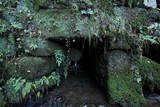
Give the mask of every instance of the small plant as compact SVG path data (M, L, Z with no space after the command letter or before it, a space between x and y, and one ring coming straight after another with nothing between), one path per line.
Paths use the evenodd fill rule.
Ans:
M159 11L160 11L160 8L155 8Z
M0 52L0 62L3 62L3 58L4 56L3 52Z
M135 77L135 81L138 83L140 83L142 80L142 78L139 72L139 70L135 70L134 73Z
M64 77L66 80L68 76L68 72L66 71L64 71Z
M142 41L143 42L148 41L152 44L158 44L159 43L158 38L159 37L151 35L148 33L148 29L144 29L143 27L140 27L140 32L139 37L141 42ZM145 30L145 31L144 32L144 30Z
M38 45L40 41L39 39L30 38L28 39L22 39L22 45L24 41L26 44L25 52L28 53L38 48Z
M36 93L36 98L39 99L43 98L43 94L39 91Z
M65 55L64 55L62 50L55 50L54 53L56 60L57 65L58 63L58 67L60 67L60 65L64 62L65 58Z
M140 34L140 40L143 41L148 41L152 44L158 44L158 42L157 39L156 41L157 37L152 37L154 36Z
M6 21L1 19L0 20L0 34L1 34L7 31L9 26L8 25Z

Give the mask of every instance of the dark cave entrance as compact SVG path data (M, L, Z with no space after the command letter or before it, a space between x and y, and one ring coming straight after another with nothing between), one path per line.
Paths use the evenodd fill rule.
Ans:
M53 105L55 102L56 104L58 103L54 100L57 99L57 96L63 99L63 103L70 103L73 105L70 107L79 107L80 104L82 107L86 107L84 106L87 105L87 107L91 105L93 106L98 105L110 105L105 101L107 101L106 98L107 100L105 93L102 89L102 88L97 82L95 79L94 73L92 65L92 60L93 54L92 54L95 47L91 47L93 46L89 44L89 40L87 39L74 38L76 39L68 39L55 40L51 40L51 41L57 42L63 45L64 46L66 46L66 44L69 40L69 44L68 48L74 48L78 49L82 52L82 56L80 60L76 62L77 64L76 68L75 66L75 62L73 62L71 63L71 67L68 72L69 72L68 77L67 79L64 79L59 87L52 87L45 91L44 94L45 95L43 99L41 100L37 100L33 97L30 101L29 99L25 104L25 107L30 107L31 104L31 106L40 107L36 105L40 105L45 107L47 103ZM55 105L55 107L65 107L67 106L59 105L60 106Z
M79 38L75 38L73 39L69 39L53 40L51 41L57 42L66 46L67 41L69 41L69 45L68 48L74 48L78 49L82 52L82 56L80 60L76 62L79 65L75 67L74 67L75 62L72 62L72 66L70 70L69 71L68 79L63 81L60 87L56 88L55 87L48 90L45 97L44 98L42 102L42 100L38 101L33 100L32 103L34 105L45 105L42 103L46 102L49 103L53 102L53 99L49 99L55 97L64 95L65 96L64 99L70 99L66 101L68 102L67 103L70 101L70 103L76 103L79 105L79 103L83 103L85 104L85 101L80 98L82 97L83 99L87 97L86 101L91 103L93 102L94 103L95 102L98 104L106 104L108 105L106 101L107 101L106 89L104 93L104 91L102 87L97 82L95 78L95 74L93 66L94 66L93 62L95 61L93 59L97 53L105 51L104 50L104 40L102 43L101 39L98 39L95 46L94 43L89 43L89 40L87 39ZM144 56L146 56L155 61L160 63L160 60L158 59L160 54L160 47L157 45L151 45L146 48L145 47L145 51ZM143 85L143 92L146 97L151 94L151 89L150 91L148 85ZM101 98L96 102L96 98L92 98L95 97L95 96ZM160 94L158 90L154 90L154 92ZM77 101L73 100L77 98L80 99ZM117 107L119 107L120 106L116 104ZM70 94L65 94L67 93L72 93ZM97 93L95 94L90 94L92 93ZM97 40L92 40L95 41Z
M145 49L143 49L144 51L143 55L149 58L158 63L160 63L160 45L158 44L151 44L149 45L143 48Z
M158 63L160 63L160 45L158 44L148 44L150 45L145 45L143 49L144 51L143 55ZM160 91L158 89L156 85L154 88L154 90L150 90L150 87L152 87L150 82L145 82L145 84L143 86L144 93L147 97L149 94L156 93L160 95Z
M160 8L160 0L157 0L157 7Z

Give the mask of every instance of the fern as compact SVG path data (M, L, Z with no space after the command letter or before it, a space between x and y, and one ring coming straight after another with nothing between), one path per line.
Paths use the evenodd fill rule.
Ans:
M160 11L160 8L155 8L159 11Z
M28 94L30 93L32 87L32 83L31 82L27 82L25 85L25 86L22 90L22 94L23 98Z
M140 38L140 40L143 41L148 41L152 43L150 44L158 44L158 43L157 39L156 41L157 37L155 37L147 35L142 35L141 33Z
M146 30L144 27L141 26L139 29L140 31L140 37L139 35L140 39L139 37L140 41L144 42L147 41L151 43L152 44L159 44L158 37L153 35L150 35L148 32L148 30L154 30L152 29L156 26L154 25L149 26Z
M47 86L49 87L53 85L55 85L59 86L60 84L60 77L59 73L53 72L52 72L50 76L46 77L47 76L43 76L41 79L33 81L34 82L30 82L25 79L21 78L22 77L16 78L10 78L6 83L4 86L4 87L6 91L7 97L8 97L10 102L14 102L12 103L18 102L22 100L22 98L24 98L30 94L31 92L35 92L42 89Z

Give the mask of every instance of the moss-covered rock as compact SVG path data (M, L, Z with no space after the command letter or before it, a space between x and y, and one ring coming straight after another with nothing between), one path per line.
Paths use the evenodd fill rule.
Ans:
M4 55L8 57L11 56L15 56L17 51L17 49L16 45L14 41L7 40L7 38L1 37L0 38L0 52L4 54ZM13 37L13 39L14 39L14 38Z
M33 38L29 37L24 37L21 39L21 43L18 45L22 45L20 46L24 49L25 53L27 53L33 56L37 56L41 57L46 56L54 56L54 51L57 50L63 50L64 52L67 51L67 48L66 48L62 45L56 42L48 41L50 40L45 40L41 38L35 38L31 37Z
M79 60L81 58L82 54L83 53L78 50L79 49L73 48L68 48L68 47L63 45L60 43L50 40L43 40L42 38L24 37L21 39L21 43L18 44L24 49L25 53L26 53L32 56L41 57L47 57L56 55L54 54L56 50L61 50L66 57L67 55L70 60L71 61L75 62ZM61 41L60 39L59 41Z
M25 78L31 80L35 80L33 79L39 78L52 72L57 68L57 66L55 58L49 58L33 57L22 57L20 58L14 59L8 62L7 61L7 66L8 76L11 77L16 77L16 78L20 77Z
M43 36L45 36L45 38L55 39L56 38L71 38L76 37L91 38L91 36L98 36L100 32L99 30L100 26L100 20L99 22L98 17L94 16L89 18L90 17L83 17L80 12L76 13L74 13L70 10L69 9L65 9L59 10L54 9L50 10L40 10L39 14L38 12L34 19L35 24L42 33Z
M143 56L142 59L138 59L137 63L140 71L140 73L142 76L143 84L149 87L150 89L150 91L154 91L155 87L156 88L160 89L160 64L159 64L148 58Z
M141 78L139 74L138 70L132 59L129 55L122 51L118 51L117 50L109 52L107 56L101 55L98 57L96 57L100 59L98 61L97 59L96 68L96 77L98 81L104 89L110 103L118 103L123 104L124 102L128 104L128 106L133 107L139 106L144 103L145 103L145 101L142 90Z
M130 106L134 107L138 106L139 107L140 105L145 103L145 101L142 91L142 85L141 83L137 83L135 73L134 75L133 71L127 70L123 70L125 71L116 72L118 73L112 72L114 73L109 72L108 75L108 79L105 80L106 87L106 91L108 91L107 96L108 94L108 100L109 98L110 102L123 104L124 102L128 104Z

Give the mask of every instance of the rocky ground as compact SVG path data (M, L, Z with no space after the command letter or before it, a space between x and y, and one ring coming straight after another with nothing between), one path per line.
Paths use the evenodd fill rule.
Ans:
M126 104L120 105L117 104L111 105L107 103L107 98L106 98L104 93L95 82L92 78L91 75L86 74L85 72L80 72L82 73L74 74L70 75L68 79L63 82L60 87L52 89L50 89L48 93L44 96L43 100L36 100L33 98L32 98L22 107L130 107ZM157 94L148 94L149 95L146 95L147 102L148 103L140 107L160 107L160 96Z

